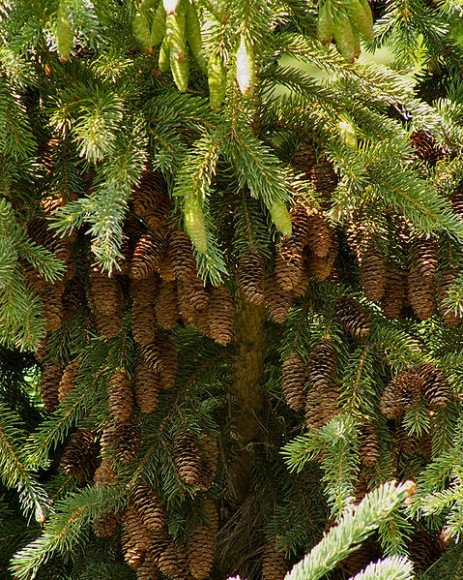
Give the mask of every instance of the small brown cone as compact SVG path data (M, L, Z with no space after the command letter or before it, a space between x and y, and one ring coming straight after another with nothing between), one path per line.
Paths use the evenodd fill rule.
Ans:
M324 281L333 275L335 262L337 257L338 249L337 245L334 240L327 254L325 257L320 257L315 254L310 254L307 259L307 266L310 274L320 281Z
M366 466L372 466L377 463L379 456L378 437L373 425L368 422L364 422L359 429L359 451L362 464Z
M121 463L129 463L135 461L141 442L141 434L138 426L133 420L119 425L115 428L114 435L114 446L116 459Z
M174 441L173 457L180 479L187 484L197 486L201 481L202 456L198 438L193 432L186 430L179 433Z
M160 265L164 250L164 240L160 235L148 232L142 235L136 244L132 258L129 273L130 277L138 280L147 279L156 273Z
M307 380L305 363L297 353L291 353L283 360L282 367L282 382L285 401L290 408L296 411L302 411L305 407L306 398L305 387Z
M104 459L99 466L95 471L93 478L96 485L100 487L106 487L110 485L114 481L116 477L116 473L108 459Z
M138 568L136 572L137 576L137 580L161 580L161 574L159 570L158 566L156 562L149 553L145 557L143 564Z
M150 549L149 554L157 564L161 573L169 578L177 580L188 578L188 566L186 554L182 548L175 546L166 529L161 531L157 531L153 534L153 538Z
M437 240L433 238L422 237L415 242L412 254L414 264L422 278L430 278L434 279L438 267Z
M394 419L400 416L402 412L402 405L397 393L395 381L391 381L386 384L382 394L380 405L381 411L386 418L390 419Z
M145 362L141 361L137 366L135 370L135 394L137 403L142 413L149 414L155 411L159 400L160 384L160 380L158 375L155 371L151 370Z
M64 285L62 282L52 283L47 282L40 292L40 296L43 303L43 311L45 319L47 332L53 332L59 329L63 321L64 315L64 311L62 299L64 292Z
M274 537L266 545L263 558L262 567L262 580L283 580L288 571L288 563L282 551L277 547L278 537Z
M176 379L178 364L176 346L170 337L166 335L164 336L159 335L156 340L142 348L143 360L149 369L157 373L162 387L167 389L173 387Z
M190 239L186 233L181 230L177 230L171 236L169 245L170 251L170 257L173 270L176 278L180 280L187 278L195 277L197 274L197 269L196 262L193 251L193 247Z
M99 538L107 538L115 534L117 528L118 522L116 516L112 513L108 513L101 516L96 517L93 521L93 530L95 535Z
M59 401L58 397L59 391L59 386L62 375L61 367L52 361L48 361L43 364L40 385L42 399L45 410L50 413L56 409Z
M321 193L324 199L328 200L336 188L338 180L332 164L325 156L319 158L313 166L311 174L316 190Z
M304 204L298 203L290 211L292 227L292 235L290 239L292 246L300 251L302 251L308 242L311 234L312 226L313 226L311 218L307 209Z
M335 314L344 330L354 338L361 339L367 336L371 330L371 322L368 315L358 301L348 296L342 296L336 303Z
M62 402L65 398L72 390L75 386L76 376L80 367L80 361L76 359L68 363L62 375L59 385L59 389L58 394L59 402Z
M133 505L129 505L124 512L122 518L122 523L123 531L121 540L124 559L129 566L136 569L140 567L145 559L146 553L151 543L151 537L148 531L143 524L143 522L138 512Z
M416 369L408 368L400 372L395 379L396 391L404 411L407 412L417 405L421 397L423 389L423 378L420 372L419 373Z
M437 143L429 131L422 129L413 132L411 136L411 144L419 158L433 165L435 165L437 161L445 157L445 150L439 145Z
M109 407L111 414L116 421L123 423L129 420L133 413L134 401L134 395L131 382L124 369L118 368L110 378L108 386L108 397Z
M268 279L265 289L265 305L269 318L274 322L280 324L286 321L290 309L292 304L292 300L289 294L282 289L277 282L275 276L271 275Z
M308 377L313 386L317 389L322 390L333 384L335 371L336 371L337 356L332 342L328 339L320 339L314 346L309 355L308 372Z
M256 305L262 304L264 300L264 268L262 256L255 250L249 249L238 258L237 269L237 285L240 292L243 296L246 302Z
M431 408L434 409L442 408L447 406L451 399L451 393L450 386L447 379L443 373L432 364L429 364L420 366L417 370L423 382L423 394Z
M170 219L171 206L166 184L159 172L154 172L146 171L142 177L139 187L132 193L132 200L135 213L144 219L149 228L154 230L162 227Z
M323 258L327 256L333 244L334 237L334 233L329 223L322 213L313 213L310 217L310 228L308 238L308 244L313 254L319 258Z
M157 322L154 307L154 305L141 305L135 302L132 307L132 327L133 337L140 346L145 346L154 340L156 336L156 326Z
M406 277L404 272L395 266L388 265L385 279L384 294L382 301L382 308L385 315L391 319L398 319L402 312L404 305L404 300L407 290Z
M452 195L451 199L452 207L455 213L461 218L463 217L463 183L460 183L456 190Z
M155 304L155 312L158 324L163 330L171 330L176 326L179 317L178 306L177 293L175 284L172 282L161 281Z
M445 303L450 289L455 282L459 272L454 268L448 267L442 274L439 281L438 294L438 300L439 312L445 325L450 326L455 326L461 322L461 317L459 313L448 307Z
M197 487L199 491L207 491L211 486L216 475L219 455L216 439L208 434L201 435L199 440L201 449L201 480Z
M154 490L151 486L141 483L137 483L133 489L131 495L133 503L138 512L145 527L151 531L162 530L165 524L165 514L164 509L157 496Z
M298 285L303 274L304 267L303 256L299 253L284 253L284 247L281 247L275 254L274 276L277 283L284 292L291 293Z
M360 255L360 284L367 298L372 301L378 301L382 299L385 293L386 269L383 257L379 251L374 247L367 247Z
M434 297L435 291L433 278L422 276L418 267L414 266L410 271L408 277L408 297L414 313L419 320L425 320L431 317L435 310L435 304Z
M188 536L187 543L187 550L189 569L192 576L197 580L204 580L210 577L214 557L215 547L215 541L218 529L218 516L215 504L212 500L207 499L203 501L203 509L205 518L205 522L196 525L192 530Z
M208 308L206 313L207 335L220 345L225 346L232 341L234 333L234 306L232 297L226 286L219 286L213 288L210 295Z
M98 451L98 444L94 433L88 430L79 430L72 435L65 449L60 462L61 467L67 476L76 478L82 481L88 480L92 478L96 468L96 463Z
M89 288L88 286L89 299L94 318L96 328L98 333L105 338L111 338L117 335L120 331L122 319L122 313L123 303L121 290L118 282L115 278L111 278L102 274L93 268L90 273Z

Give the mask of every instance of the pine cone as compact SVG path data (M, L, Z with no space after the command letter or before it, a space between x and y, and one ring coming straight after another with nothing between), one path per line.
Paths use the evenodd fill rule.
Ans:
M308 391L305 409L305 418L306 426L309 431L316 431L327 423L338 411L337 404L339 392L338 387L334 382L330 385L326 385L323 389L319 388L313 388Z
M364 422L359 429L359 446L360 458L363 465L368 466L372 466L377 463L379 456L378 440L376 431L373 425L368 422Z
M110 412L116 421L123 423L129 420L133 412L134 402L134 395L131 382L124 369L118 368L113 374L109 381L108 388L108 399Z
M206 313L207 335L219 344L225 346L233 339L234 329L234 306L232 297L226 286L219 286L213 288L210 295L208 308Z
M281 288L277 282L275 277L272 276L268 278L265 290L265 305L269 316L272 321L280 324L286 321L292 302L291 297L285 292Z
M150 534L144 525L138 512L133 505L129 505L124 512L122 518L122 524L123 530L121 540L124 559L129 566L136 569L142 565L151 542L151 538Z
M149 228L154 230L162 227L170 219L171 206L166 184L159 173L146 171L142 177L139 187L132 193L132 198L134 210L138 215L144 219Z
M396 426L395 435L396 446L398 450L403 453L409 454L414 453L418 453L420 448L420 437L414 434L412 435L407 432L401 422Z
M123 303L121 290L116 279L108 277L102 274L96 269L92 269L90 275L89 288L88 288L90 303L94 316L95 325L98 333L105 338L111 338L117 335L120 331L122 319L122 307Z
M395 381L390 381L385 387L381 397L381 401L380 405L381 411L386 418L390 419L394 419L398 417L402 414L402 404L399 398L397 393Z
M187 545L188 562L191 575L198 580L203 580L209 578L214 558L215 548L215 540L218 529L218 516L216 506L212 500L207 499L203 501L203 509L205 517L205 522L195 526L188 536Z
M177 354L175 344L169 336L163 336L159 335L154 342L142 347L143 360L149 369L157 373L159 377L161 386L166 389L173 387L175 383L178 365Z
M455 283L458 272L455 268L449 267L443 272L440 278L438 292L438 296L439 312L444 323L448 326L455 326L461 322L461 317L459 313L450 308L450 309L445 305L445 301L448 296L448 293L452 285Z
M179 433L174 441L173 457L180 479L189 485L198 486L201 481L202 456L199 444L198 437L191 431L186 430Z
M324 199L328 200L336 188L338 180L332 164L324 155L313 166L311 174L316 190L321 193Z
M429 277L422 277L419 268L415 266L410 271L408 278L408 297L414 313L418 319L423 320L430 318L433 314L435 309L434 294L434 280Z
M339 388L336 383L332 383L329 388L324 389L323 391L319 392L319 400L321 404L320 412L321 420L323 425L329 422L338 412L338 406Z
M136 570L137 576L137 580L161 580L161 574L159 570L158 566L156 562L149 553L145 557L142 565Z
M334 240L326 256L320 257L315 254L309 255L307 261L307 267L311 275L313 275L318 280L323 281L332 276L335 262L337 257L338 249L337 245Z
M95 535L99 538L107 538L115 534L117 527L118 523L117 519L114 514L110 512L104 515L96 517L93 521L93 530Z
M285 247L280 247L275 256L274 275L276 282L284 292L291 293L299 284L303 274L304 266L303 256L299 253L291 254L285 251Z
M256 305L262 305L264 298L264 266L262 256L255 250L249 249L238 259L237 266L237 285L240 292L248 303Z
M316 155L313 143L310 141L304 141L298 146L293 155L291 161L293 166L299 171L304 174L305 179L309 179L311 176L312 169L316 161Z
M413 261L421 277L434 279L438 267L437 240L434 238L421 237L416 241L413 250Z
M412 538L409 549L410 559L412 560L415 570L419 572L423 572L429 568L440 556L440 551L437 544L435 536L423 529L419 530L416 530Z
M292 234L290 240L293 247L301 252L309 241L309 237L313 234L312 230L313 226L313 222L305 205L298 203L290 211L292 227Z
M93 479L97 486L102 487L106 487L110 485L114 481L116 477L116 473L113 468L111 464L108 459L103 459L100 465L95 471Z
M407 287L405 273L395 266L389 265L387 268L385 280L384 295L382 299L382 308L385 315L386 316L391 319L398 319L400 316L403 309L405 296Z
M154 307L154 305L141 305L135 302L132 307L132 327L133 337L140 346L146 346L154 340L156 336L156 326L157 322Z
M457 189L453 193L451 199L453 210L461 219L463 216L463 183L460 183Z
M137 366L135 370L135 393L137 403L142 413L149 414L155 411L159 400L160 384L160 380L158 375L155 371L151 370L145 362L141 361Z
M321 391L333 384L334 375L336 370L337 356L332 342L327 339L320 339L314 346L310 353L308 367L308 376L313 386Z
M386 269L382 255L375 247L370 246L363 251L360 255L360 284L367 298L372 301L378 301L382 299L385 292L386 273Z
M40 295L43 305L43 313L45 318L46 330L50 332L53 332L59 329L63 321L64 315L64 311L62 299L64 292L64 285L62 282L52 283L47 282L40 291Z
M371 323L369 317L357 300L348 296L343 296L336 302L335 311L336 316L344 330L354 338L361 339L367 336L371 330Z
M301 411L304 409L306 400L305 387L307 380L305 364L301 358L297 353L292 353L284 359L282 365L282 383L286 404L292 409L296 411Z
M218 452L217 441L210 435L205 434L201 435L199 440L201 449L201 480L197 487L199 491L208 491L216 475L218 460Z
M196 261L194 257L193 248L190 238L183 230L177 230L171 236L169 245L171 262L175 277L179 280L187 278L194 278L197 274L197 270Z
M396 392L401 402L402 409L406 412L410 410L417 405L421 397L421 394L423 390L423 378L420 372L415 369L405 369L398 374L394 381L396 386Z
M165 514L164 509L159 500L154 490L151 486L139 483L133 488L131 495L133 503L138 512L145 527L150 531L157 530L162 530L165 524Z
M446 407L451 399L451 393L450 386L447 379L443 373L432 364L428 364L419 366L417 370L422 380L423 390L424 396L432 409L436 409Z
M158 293L156 297L155 310L158 325L165 330L171 330L177 325L177 321L179 316L177 300L177 293L175 284L172 282L168 282L162 281L160 285Z
M262 580L283 580L285 577L288 570L288 564L282 551L277 547L278 537L274 537L266 545L264 553L262 568Z
M424 161L425 161L432 165L435 165L437 161L445 157L446 152L441 146L437 144L435 140L429 131L423 129L412 132L411 139L411 145L416 151L417 156Z
M40 384L42 400L46 411L50 413L56 409L59 401L58 399L59 387L62 375L62 371L59 365L53 362L49 361L44 363L42 370L41 380Z
M121 463L127 463L135 461L141 442L141 435L139 427L135 422L130 421L125 423L124 423L117 426L114 432L114 438L115 458Z
M148 306L152 307L155 303L155 296L158 286L156 279L152 277L140 280L130 279L130 295L134 304L141 306Z
M313 213L310 217L310 229L308 239L308 244L313 254L320 258L326 258L334 242L334 233L329 223L326 219L323 214L319 212L320 213Z
M96 468L96 462L98 451L98 444L94 433L88 430L79 430L72 435L66 447L61 459L60 465L67 476L76 478L82 481L88 480L92 478Z
M360 545L348 558L341 563L340 567L347 572L349 576L358 574L362 570L370 563L377 560L380 556L377 549L371 541L367 540Z
M131 278L140 280L149 278L157 272L163 256L165 240L158 234L148 232L142 235L136 244L132 258L129 273Z
M77 359L69 362L64 371L62 375L60 380L58 393L59 402L62 402L64 399L74 387L75 385L76 376L80 367L80 361Z
M187 579L188 575L187 571L188 567L186 553L179 547L175 546L166 529L160 531L156 531L153 535L153 539L149 553L152 558L157 564L161 573L169 578L177 580L183 579Z

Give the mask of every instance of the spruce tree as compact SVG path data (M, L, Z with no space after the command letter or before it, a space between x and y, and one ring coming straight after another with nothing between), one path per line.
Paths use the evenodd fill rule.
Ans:
M463 34L460 1L269 0L0 0L0 469L0 577L7 579L212 579L314 580L318 578L455 578L461 565L463 416L462 409L463 224L462 101ZM371 53L390 50L389 66L375 63Z

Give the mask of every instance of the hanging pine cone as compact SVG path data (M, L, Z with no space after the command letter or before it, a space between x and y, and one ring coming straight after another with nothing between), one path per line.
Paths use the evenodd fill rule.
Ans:
M101 538L107 538L115 534L117 528L118 522L116 516L112 513L108 513L101 516L96 517L93 521L93 530L96 537Z
M196 486L200 484L201 478L202 456L199 444L198 437L192 432L188 430L184 430L178 434L174 442L173 457L180 479L187 484Z
M410 454L412 453L416 453L419 451L420 443L420 437L415 434L409 434L404 427L402 421L396 427L395 432L395 436L396 448L402 453Z
M439 313L445 325L450 326L455 326L461 322L461 318L460 314L447 306L445 304L450 289L455 282L459 272L454 268L448 267L441 276L439 281L438 296Z
M363 465L368 466L372 466L377 463L379 456L378 440L376 431L373 425L368 422L364 422L359 428L358 438L360 458Z
M203 434L199 439L201 451L201 480L197 487L198 491L202 491L204 492L209 490L216 475L218 460L218 452L217 441L211 435Z
M447 379L443 373L432 364L418 366L417 372L422 380L423 394L431 408L436 409L446 407L451 399L451 393L450 386Z
M133 489L131 495L132 502L139 514L144 525L149 531L158 530L162 530L165 524L165 514L164 509L157 496L154 490L151 486L141 483L137 483Z
M114 446L116 459L121 463L128 463L134 461L136 459L141 442L141 434L138 425L132 421L127 422L119 425L115 428L114 435Z
M154 172L146 171L143 175L139 186L132 194L132 200L135 213L144 219L149 228L154 230L162 227L170 219L171 206L166 184L159 172Z
M179 280L196 276L197 274L197 270L196 261L194 257L193 248L191 241L187 234L181 230L176 230L172 235L169 242L171 264L176 278Z
M292 302L291 297L285 292L281 288L277 282L275 276L270 276L267 280L265 288L265 305L269 318L274 322L280 324L286 321Z
M335 371L336 371L337 356L332 342L328 339L320 339L314 346L309 355L308 372L308 376L313 386L317 389L323 390L333 384Z
M321 212L313 213L310 217L310 228L308 238L308 244L313 254L319 258L323 258L327 256L330 250L333 245L334 233L329 223Z
M306 427L310 432L314 432L324 425L324 423L321 411L321 394L320 389L314 388L310 388L306 396L305 413L305 423Z
M140 346L145 346L154 340L156 336L156 326L157 322L154 307L154 305L141 305L135 302L132 307L132 329L133 337Z
M149 553L145 557L143 563L136 571L137 576L137 580L161 580L161 574L159 570L158 566L154 558L153 559Z
M367 540L360 545L349 557L340 564L340 567L347 572L349 576L358 574L362 570L370 563L376 560L381 556L376 546L372 542Z
M399 398L403 411L406 412L410 410L416 406L420 400L423 389L423 377L416 369L408 368L400 372L394 380L397 395Z
M165 330L171 330L176 326L179 315L178 308L176 287L174 283L162 281L159 287L158 293L156 297L155 310L158 325Z
M283 580L285 577L288 570L288 563L282 551L277 547L278 537L275 537L268 541L265 547L262 566L262 580Z
M306 262L306 266L310 274L320 281L324 281L332 276L334 271L334 267L338 252L338 247L336 242L333 238L332 243L326 256L320 257L312 253L307 255Z
M402 312L404 305L404 300L407 289L405 273L395 266L389 265L386 270L384 290L384 295L382 299L382 308L385 315L386 316L391 319L398 319Z
M383 414L386 418L390 419L394 419L400 416L402 412L402 405L397 393L395 381L390 381L385 387L382 394L381 399L380 407Z
M256 305L262 304L264 299L264 268L262 256L255 250L249 249L238 258L237 269L237 285L240 292L243 296L246 302Z
M339 388L336 383L332 383L329 388L325 388L323 391L319 392L319 398L321 405L320 412L323 425L329 422L338 412L338 406Z
M313 223L305 205L298 203L290 210L292 229L292 234L290 240L293 247L301 252L307 244L309 240L309 237L312 233Z
M141 236L135 246L134 252L132 257L129 274L131 278L140 280L149 278L157 272L164 252L164 246L165 242L163 238L158 234L147 232Z
M60 465L66 475L84 481L88 480L92 478L96 468L96 462L98 451L98 444L94 433L88 430L79 430L72 435L66 447L61 459Z
M435 310L435 306L434 295L435 291L434 286L434 280L429 277L422 277L419 268L415 266L410 271L408 277L408 297L414 313L419 320L425 320L431 317Z
M121 423L123 423L129 420L132 414L134 405L134 395L131 382L124 369L118 367L109 380L108 389L108 402L110 411L115 420Z
M422 129L413 132L411 136L411 145L415 150L418 157L432 165L435 165L437 161L445 157L446 152L435 140L429 131Z
M104 459L99 466L95 471L93 478L96 485L100 487L106 487L110 485L114 481L116 477L116 473L111 464L109 460Z
M50 413L54 411L58 405L59 399L58 400L59 386L62 375L62 371L59 365L51 361L49 361L44 363L41 376L40 387L43 404L46 411Z
M275 255L274 276L277 283L284 292L291 293L295 287L299 284L303 272L304 266L303 258L300 253L283 255L284 248L280 248Z
M217 286L212 289L210 295L208 308L206 312L205 320L207 328L207 335L216 342L224 346L230 343L233 338L234 330L234 306L232 297L226 286Z
M34 291L35 293L39 293L43 290L47 283L43 275L38 272L33 266L24 260L20 259L17 261L20 265L20 270L23 277L24 284L30 289Z
M412 254L414 263L421 277L434 279L438 266L437 244L437 240L434 238L420 237L415 243Z
M188 579L188 566L186 553L182 548L175 546L166 529L161 531L157 531L153 534L153 538L149 554L157 564L161 573L169 578L181 580L180 579Z
M189 299L189 294L188 290L180 280L177 284L178 307L181 318L186 325L190 325L196 327L198 327L200 321L203 314L196 309L191 303Z
M215 552L215 540L218 529L218 516L216 507L214 502L208 498L203 501L203 510L205 518L205 522L196 525L191 531L187 539L187 550L189 569L192 576L197 580L204 580L210 576Z
M381 300L385 292L386 270L382 254L375 247L371 246L363 251L360 255L360 284L367 298L372 301L377 301Z
M168 389L174 386L178 367L177 353L175 345L171 338L167 335L163 336L159 335L154 342L142 347L143 360L150 370L156 372L159 377L162 388Z
M177 285L177 289L179 298L187 301L195 311L197 317L207 308L209 297L202 281L197 275L185 277L180 280Z
M286 403L292 409L296 411L301 411L304 409L306 400L305 387L307 380L305 363L298 354L293 352L288 355L283 361L282 366L282 379L283 391Z
M316 190L321 193L322 197L327 201L336 188L338 180L332 164L325 156L319 158L313 166L311 174Z
M453 193L451 199L452 207L454 212L461 218L463 217L463 183L460 183L457 188Z
M43 313L45 318L46 330L50 332L53 332L59 329L63 321L64 315L64 310L62 301L64 290L64 284L60 282L53 283L47 282L40 291L40 295L43 305Z
M347 296L343 296L337 300L335 308L335 314L344 330L354 338L361 339L367 336L371 330L371 323L368 315L356 299Z
M125 510L122 517L122 526L123 530L121 540L122 548L124 559L129 566L136 569L140 567L145 559L146 553L151 543L151 537L148 531L143 524L142 520L138 512L133 505L129 505Z
M316 161L316 155L314 146L311 141L303 141L297 148L293 154L291 160L292 164L299 172L303 173L305 178L308 179L311 177L311 172L314 165Z
M171 282L175 281L175 273L172 262L171 253L172 251L169 245L168 245L164 252L163 256L159 264L158 273L161 279L165 282Z
M415 570L419 572L423 572L429 568L440 556L440 552L434 535L423 529L416 530L412 537L409 549L410 559L412 560Z
M111 338L117 335L120 331L122 319L122 309L123 303L121 290L117 280L101 274L97 269L91 269L90 274L89 286L88 290L91 308L94 315L95 325L98 333L105 338Z
M142 413L149 414L155 411L159 400L160 384L160 380L158 375L155 371L151 370L145 362L141 361L136 367L135 372L135 394L137 403Z
M147 279L137 280L134 279L130 280L130 295L134 304L141 306L148 306L152 307L155 303L155 294L158 288L158 284L154 276Z

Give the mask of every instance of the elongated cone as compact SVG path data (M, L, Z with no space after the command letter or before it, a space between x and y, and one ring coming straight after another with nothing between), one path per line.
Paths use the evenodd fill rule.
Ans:
M204 492L209 490L216 475L218 463L219 453L216 439L212 435L206 434L202 434L199 439L201 450L201 479L197 487L198 491L202 491Z
M157 323L163 330L172 330L177 324L179 316L177 293L175 283L162 280L156 297L155 312Z
M96 537L103 538L107 538L115 534L117 528L118 522L116 517L112 512L96 517L93 521L93 530Z
M208 307L206 313L207 331L207 335L219 344L224 346L230 343L233 338L234 332L234 306L232 297L226 286L219 286L213 288L210 295Z
M367 336L371 330L371 322L368 315L357 300L348 296L343 296L336 302L335 313L340 323L344 330L355 338L361 339Z
M192 577L198 580L204 580L210 577L215 551L215 541L218 528L218 516L216 507L213 501L206 498L203 502L203 508L205 519L204 523L200 523L195 526L190 533L187 539L187 552L189 569Z
M329 1L325 1L321 6L318 17L317 30L318 38L322 43L326 44L330 43L333 37L334 31L333 24L333 20L331 12L331 4Z
M62 375L59 385L59 390L58 394L59 402L62 402L67 395L71 392L75 385L76 376L78 371L80 367L80 359L76 359L68 363Z
M287 252L284 243L277 251L275 255L274 276L277 283L284 292L288 293L292 293L294 289L298 286L303 276L304 264L303 256L299 253L295 253Z
M292 234L292 228L291 217L289 212L284 202L279 200L275 200L269 207L270 215L275 226L279 233L286 237L290 237Z
M193 244L199 253L206 253L208 246L204 212L200 202L197 196L189 196L185 198L183 205L183 209L185 228Z
M185 35L186 21L186 11L183 3L179 3L177 9L172 14L167 11L166 26L166 36L169 40L169 63L173 78L176 85L180 92L186 92L188 87L189 73L189 61L188 52Z
M135 302L132 307L132 329L133 337L140 346L144 346L152 342L155 338L157 334L156 327L157 321L154 306L154 304L150 305L141 305Z
M120 368L114 372L109 381L108 386L108 399L110 411L115 420L121 423L128 421L132 415L134 403L134 395L131 382L124 369Z
M373 18L370 6L367 0L352 0L349 4L349 10L351 18L361 37L367 42L371 42L374 40L373 27Z
M161 390L161 382L157 373L149 368L145 361L141 360L137 365L135 371L135 393L137 403L142 413L149 414L155 411L158 403L160 390Z
M150 370L156 372L159 378L162 388L168 389L174 386L177 372L178 364L176 347L170 336L166 335L159 335L155 341L143 347L142 352L144 361Z
M338 50L347 61L353 62L360 53L360 49L358 33L353 27L347 13L340 9L333 14L333 32Z
M170 217L171 207L170 199L167 192L167 186L160 173L156 172L146 171L142 176L139 186L132 193L132 201L134 210L136 214L143 218L146 223L151 230L155 230L160 228L166 224Z
M129 505L124 512L122 518L122 525L123 531L121 539L122 549L124 555L124 559L129 566L136 569L140 567L145 559L146 553L151 543L151 537L148 531L145 527L139 513L133 505Z
M74 44L74 31L71 22L66 0L60 0L57 16L56 27L56 37L58 53L60 58L63 62L68 61Z
M296 411L300 411L304 409L306 400L305 387L307 380L306 369L305 364L301 358L297 353L292 353L284 359L282 365L282 383L285 400L289 407Z
M201 452L198 437L190 431L186 430L178 434L175 440L174 445L173 458L178 471L179 476L187 485L199 485L201 478Z
M138 512L145 527L151 531L162 530L165 524L165 511L157 496L155 491L151 486L138 482L132 490L131 497L133 504Z
M359 429L359 450L361 461L365 466L371 466L377 463L379 456L378 438L374 426L369 422L364 422Z
M220 108L226 94L227 78L227 70L220 54L212 54L208 62L208 80L210 103L213 110Z
M51 361L48 361L43 364L40 385L42 400L46 411L51 413L55 410L58 404L59 400L58 396L59 392L59 386L62 375L62 370L59 365Z
M141 442L141 436L139 426L133 421L127 421L127 422L119 425L115 428L114 435L114 446L116 459L121 463L129 463L135 461Z
M384 285L384 293L381 304L384 314L389 318L394 319L398 319L400 316L404 306L404 300L407 290L406 277L404 272L394 265L389 265L386 269L386 273Z
M177 579L187 579L189 576L187 571L188 569L187 557L185 551L180 546L176 546L166 529L161 530L153 533L151 546L148 553L157 564L161 573L168 578Z
M288 563L282 551L277 547L278 537L275 537L268 541L265 548L262 566L262 580L283 580L288 570Z
M322 391L330 387L334 381L334 375L336 370L337 356L332 342L328 339L320 339L314 346L309 355L309 360L307 369L308 373L308 377L313 387Z
M160 235L148 232L142 235L136 244L132 258L130 269L130 277L139 280L148 278L154 275L159 267L164 251L164 240Z
M96 468L96 463L98 451L98 444L94 433L88 430L79 430L72 435L66 447L61 459L60 465L67 476L75 477L79 480L84 481L88 480L92 478Z
M382 256L377 248L370 246L360 253L360 283L367 298L372 301L378 301L382 299L385 293L386 277L386 267Z
M247 302L251 304L258 305L262 304L264 300L264 269L262 257L257 251L249 249L238 258L237 269L237 282L238 288Z
M265 304L268 315L272 321L281 324L287 319L289 311L291 307L292 301L291 297L280 287L276 280L275 276L270 276L267 281L265 288Z
M431 408L436 409L446 407L451 399L451 390L447 379L444 373L431 364L426 364L418 367L417 371L423 382L423 393Z
M103 459L100 465L96 469L94 474L93 479L96 485L100 487L106 487L112 483L116 477L116 473L108 459Z
M409 273L407 281L408 283L408 298L414 313L419 320L425 320L429 318L434 314L435 308L435 294L434 279L429 276L423 276L418 266L413 266Z

